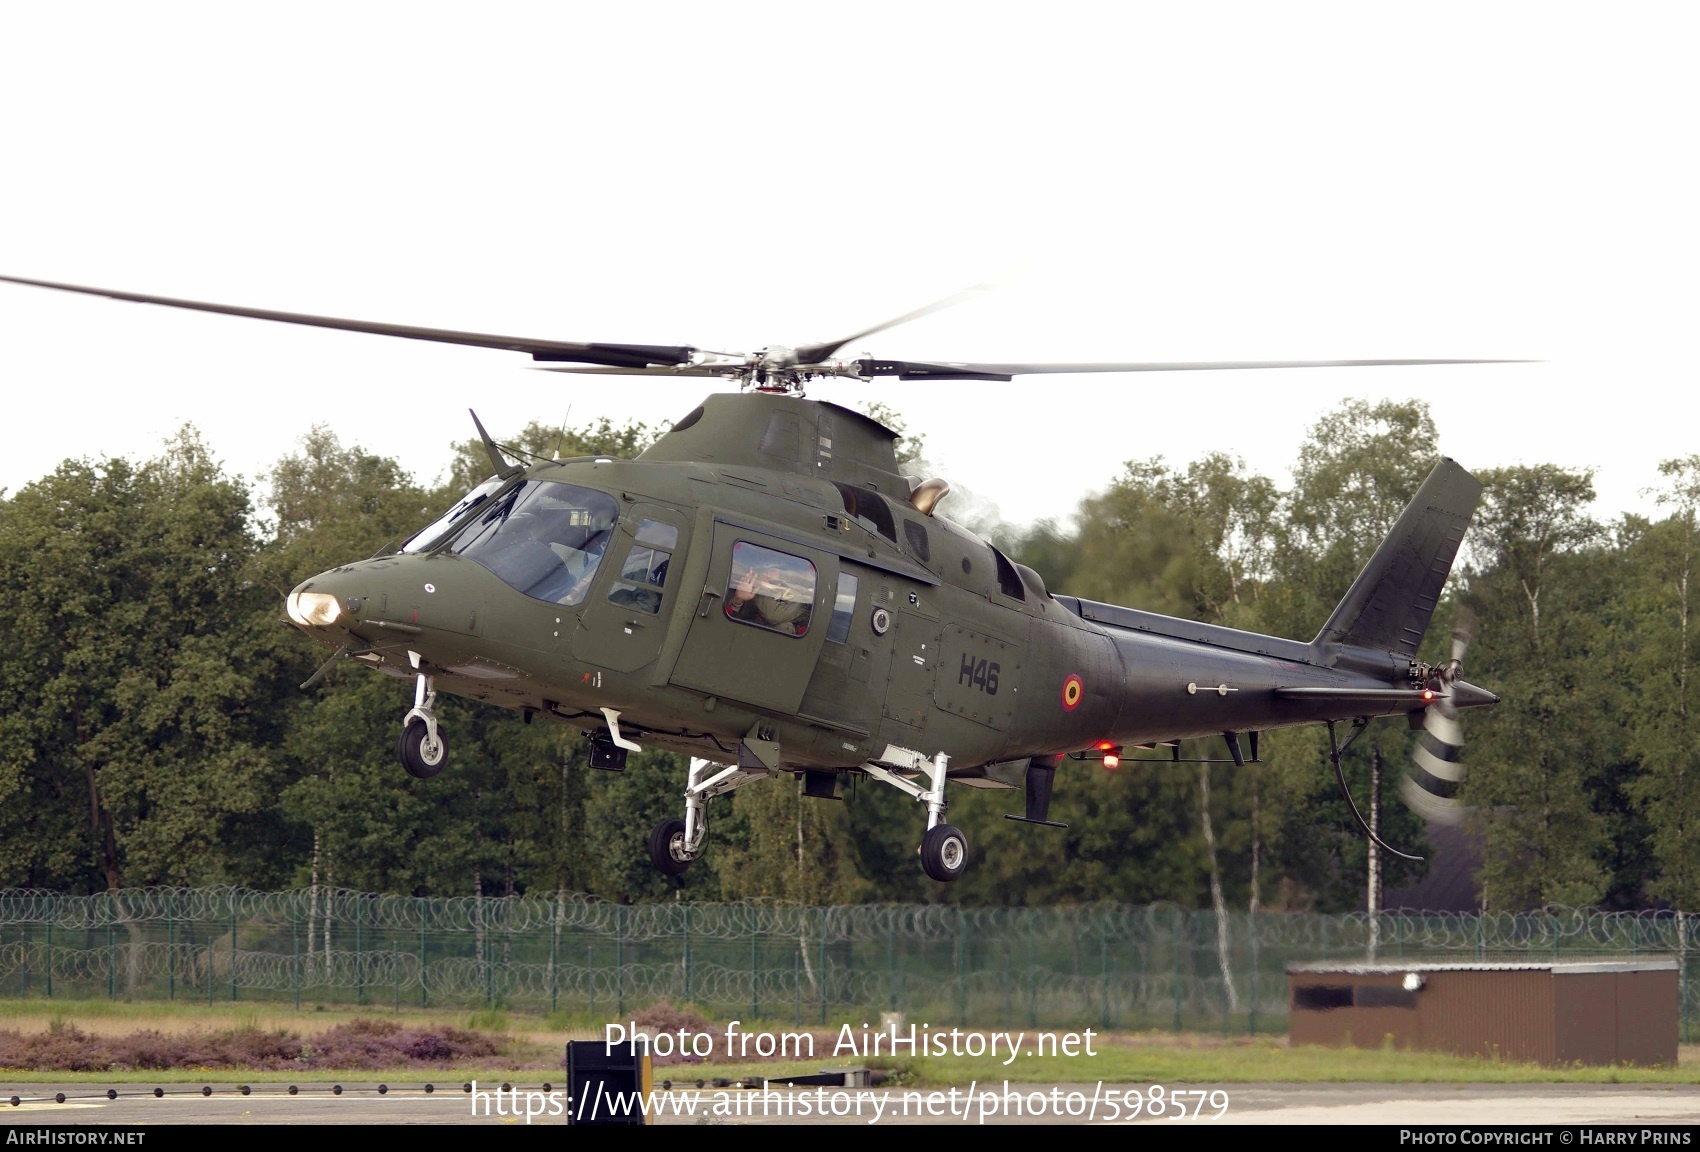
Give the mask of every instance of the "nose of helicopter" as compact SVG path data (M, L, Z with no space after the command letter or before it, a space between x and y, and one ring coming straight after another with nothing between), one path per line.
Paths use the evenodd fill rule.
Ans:
M450 557L389 556L332 569L305 580L286 597L286 610L292 622L315 636L335 643L349 634L367 640L392 639L429 631L476 634L478 605L482 598L482 569Z
M360 597L349 597L346 603L337 586L343 582L336 579L341 570L331 570L304 581L289 593L285 602L286 612L291 621L303 629L347 631L348 617L361 607Z

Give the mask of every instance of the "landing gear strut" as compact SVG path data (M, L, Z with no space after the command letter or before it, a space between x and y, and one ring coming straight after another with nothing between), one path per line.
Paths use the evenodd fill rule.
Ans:
M431 677L419 671L420 659L418 653L409 651L409 658L416 671L416 691L414 707L404 716L398 755L404 769L411 777L427 780L438 775L447 764L446 738L439 728L434 711L436 695Z
M966 870L969 853L967 837L961 830L944 822L946 808L945 787L949 758L943 751L930 758L911 749L888 746L879 759L865 762L861 769L873 778L899 789L927 807L927 829L919 849L923 871L934 880L948 882L958 879ZM665 819L654 827L648 841L649 858L656 869L666 875L681 875L701 854L706 838L706 807L710 799L772 774L772 770L744 743L736 766L725 766L696 757L691 762L685 793L685 819ZM925 776L925 787L913 777Z
M650 860L657 870L668 875L680 875L701 855L707 834L706 811L708 800L772 774L756 757L740 749L740 766L723 766L702 758L692 757L684 795L686 811L683 821L676 818L661 821L652 831L648 844Z
M862 766L869 776L895 787L927 806L927 829L919 849L923 871L932 879L943 882L955 881L965 872L968 860L968 841L961 830L944 822L946 807L945 786L949 757L941 751L930 759L911 749L888 746L878 761L869 761ZM926 787L898 772L926 775Z

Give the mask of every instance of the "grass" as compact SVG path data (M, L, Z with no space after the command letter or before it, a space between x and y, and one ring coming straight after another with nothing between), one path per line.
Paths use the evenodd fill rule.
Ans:
M1682 1046L1676 1068L1550 1067L1490 1059L1381 1049L1295 1048L1276 1036L1235 1037L1150 1031L1098 1035L1093 1056L1024 1055L1005 1065L1005 1057L877 1057L871 1060L833 1053L832 1032L818 1032L812 1059L663 1065L655 1067L655 1079L682 1082L815 1071L824 1066L867 1063L887 1071L895 1084L922 1086L1000 1083L1252 1083L1404 1082L1700 1084L1700 1046ZM494 1041L499 1054L446 1070L420 1065L386 1068L237 1071L227 1068L73 1072L0 1068L0 1084L85 1083L102 1087L141 1083L435 1083L441 1090L469 1080L534 1084L561 1081L560 1061L566 1041L602 1038L601 1022L579 1013L537 1015L499 1010L404 1010L398 1013L340 1007L299 1011L260 1004L198 1005L114 1002L107 1000L44 1002L0 999L0 1029L28 1034L60 1033L71 1027L93 1036L120 1037L148 1029L171 1035L263 1032L273 1034L292 1032L309 1039L340 1025L376 1017L415 1030L454 1028L478 1032ZM745 1031L791 1031L789 1025L745 1023Z
M563 1046L567 1040L601 1037L601 1028L593 1018L557 1013L544 1016L507 1013L499 1010L433 1009L403 1009L399 1014L381 1006L316 1006L297 1011L287 1006L258 1003L199 1004L112 1001L105 999L44 1001L38 998L26 1000L0 999L0 1029L28 1032L48 1031L56 1023L70 1023L92 1035L121 1035L145 1028L174 1034L191 1031L286 1030L308 1035L358 1019L390 1019L410 1028L451 1026L489 1034L510 1036L521 1042Z
M1683 1049L1676 1068L1590 1067L1551 1067L1534 1064L1390 1049L1349 1049L1311 1046L1289 1047L1283 1039L1263 1037L1224 1043L1213 1037L1137 1034L1112 1036L1096 1047L1096 1057L1024 1057L1007 1066L989 1059L926 1057L911 1064L918 1082L942 1084L1013 1081L1033 1082L1234 1083L1284 1082L1305 1083L1352 1082L1609 1083L1700 1083L1700 1049Z

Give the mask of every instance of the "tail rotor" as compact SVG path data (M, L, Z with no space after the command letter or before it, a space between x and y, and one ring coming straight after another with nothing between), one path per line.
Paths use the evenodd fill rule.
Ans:
M1453 631L1450 660L1434 670L1433 682L1438 691L1436 699L1424 711L1423 726L1412 752L1412 762L1400 784L1403 800L1412 811L1433 823L1451 826L1462 824L1467 810L1457 798L1466 774L1462 761L1463 735L1452 687L1463 679L1463 658L1471 639L1474 623L1466 617Z

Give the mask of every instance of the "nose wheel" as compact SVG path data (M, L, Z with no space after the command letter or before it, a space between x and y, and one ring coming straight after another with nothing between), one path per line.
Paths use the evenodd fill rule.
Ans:
M431 677L419 672L416 678L415 705L404 717L398 752L403 769L414 779L429 779L438 775L447 764L447 739L439 727L434 711L436 695ZM419 668L419 659L416 653L409 652L415 670Z
M447 755L446 738L440 730L433 735L425 721L414 717L406 723L400 740L399 757L406 772L416 779L429 779L439 775L446 763Z

